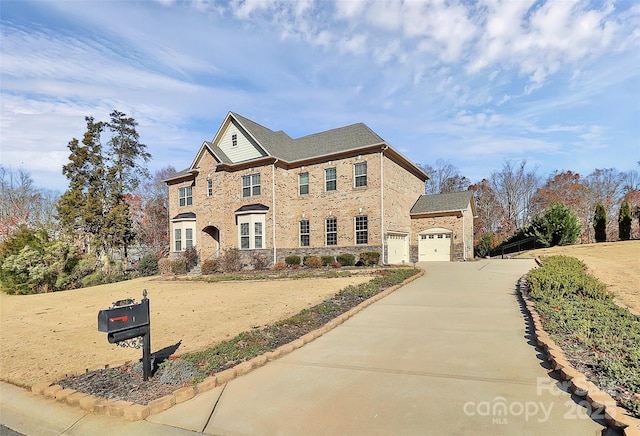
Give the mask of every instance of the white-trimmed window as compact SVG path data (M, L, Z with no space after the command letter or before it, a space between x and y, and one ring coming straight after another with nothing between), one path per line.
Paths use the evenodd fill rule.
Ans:
M246 215L237 216L239 228L239 245L240 249L260 249L264 248L264 242L263 237L265 222L265 214L248 214Z
M355 187L362 187L367 186L367 162L359 162L354 165L354 173Z
M193 243L193 229L191 228L186 228L185 231L185 248L188 249L193 248L194 244Z
M330 218L327 218L325 222L326 234L326 245L328 246L333 245L337 245L337 219L334 217Z
M181 206L185 206L192 205L192 186L187 186L189 187L185 187L179 188L179 205Z
M178 252L182 251L182 230L181 228L178 228L174 229L174 243L175 251Z
M325 186L326 184L325 190L328 191L335 191L337 188L337 176L336 169L334 166L333 168L329 168L325 169Z
M356 244L368 244L368 216L365 215L361 216L356 216L355 219Z
M301 195L308 194L309 192L309 174L310 173L306 172L304 173L300 173L299 176L299 194Z
M257 196L261 194L260 179L260 172L255 174L247 175L242 177L242 196L245 197Z
M301 221L300 222L300 246L304 247L309 246L310 246L310 230L309 221L307 220L303 220Z
M231 138L232 140L232 146L235 147L237 146L237 134L232 134Z

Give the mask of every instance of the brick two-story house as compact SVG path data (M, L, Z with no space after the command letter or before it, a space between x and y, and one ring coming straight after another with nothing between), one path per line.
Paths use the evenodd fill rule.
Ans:
M384 263L405 263L417 260L433 260L419 238L432 234L449 235L450 249L449 259L466 258L470 252L462 248L472 239L472 214L445 211L446 221L433 221L434 211L423 206L429 202L422 196L427 175L365 125L361 123L293 139L281 131L275 132L235 113L229 112L212 141L203 143L190 166L168 179L171 226L171 250L174 254L196 246L202 259L219 256L226 248L239 248L247 264L256 252L266 255L271 262L282 261L287 255L335 255L343 253L359 254L364 251L379 251ZM471 222L466 229L447 221L453 216Z

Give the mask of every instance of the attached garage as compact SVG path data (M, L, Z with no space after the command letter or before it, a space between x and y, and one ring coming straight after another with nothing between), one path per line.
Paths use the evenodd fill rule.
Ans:
M404 264L409 262L409 238L407 233L395 233L391 232L387 234L387 264Z
M444 228L433 228L419 233L418 249L419 262L432 261L451 261L452 245L452 231Z

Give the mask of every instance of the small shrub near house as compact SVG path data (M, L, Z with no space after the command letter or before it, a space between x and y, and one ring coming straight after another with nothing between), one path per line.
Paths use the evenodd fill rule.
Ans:
M207 259L202 263L201 268L201 274L206 275L212 275L218 272L219 270L219 263L218 259Z
M159 273L158 261L153 253L147 253L140 261L138 267L138 271L140 275L144 277L151 276L155 275Z
M285 258L285 263L290 267L294 265L300 266L301 262L301 260L300 256L294 255L290 255Z
M260 253L253 255L253 266L255 270L265 270L268 268L269 264L269 260L266 255Z
M336 257L337 263L338 261L341 265L342 266L354 266L355 264L355 256L352 254L348 253L344 253L337 256Z
M162 258L158 260L158 268L161 274L165 275L171 273L171 260L168 258Z
M187 263L185 259L175 259L177 260L172 260L170 263L171 267L171 271L172 273L177 275L186 274L187 272Z
M315 269L323 267L321 258L318 256L306 256L304 259L304 264L306 267Z
M285 262L279 261L281 262L276 262L273 267L273 270L278 271L284 271L287 269L287 265Z
M226 250L219 260L219 265L221 270L225 272L236 272L242 270L242 264L241 255L239 250L235 248L231 248Z
M360 253L359 258L365 265L370 266L376 265L380 262L379 261L381 254L380 252L372 251L368 251Z
M337 269L342 267L342 265L341 263L337 261L334 261L330 264L331 268Z
M186 249L182 254L182 258L184 259L186 267L187 272L191 270L195 266L198 264L199 258L198 252L195 247L191 247Z
M329 266L333 263L335 262L335 256L321 256L322 266Z

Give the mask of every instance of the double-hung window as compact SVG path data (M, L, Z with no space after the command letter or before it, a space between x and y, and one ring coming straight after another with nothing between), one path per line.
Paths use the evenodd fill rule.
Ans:
M326 219L326 245L328 246L333 245L337 245L337 219L333 217Z
M309 174L310 173L307 172L299 174L299 194L301 195L308 194L309 192Z
M355 219L356 240L356 244L368 244L368 218L365 214L365 216L356 216Z
M241 249L249 249L250 247L250 223L246 222L248 223L241 223L240 226L240 233Z
M179 205L181 206L185 206L192 205L192 188L193 187L189 186L187 187L179 188Z
M232 146L235 147L237 146L237 134L232 134L231 139L232 137Z
M211 197L213 194L213 186L212 179L208 178L210 179L207 179L207 192L209 197Z
M244 197L259 196L261 191L260 184L260 173L248 175L242 177L242 196Z
M263 223L261 222L255 222L254 225L254 248L259 249L263 248Z
M329 168L325 169L325 182L326 186L325 190L328 191L335 191L337 187L336 181L337 181L336 169L334 166L333 168Z
M305 247L310 245L310 232L309 221L307 220L304 220L300 221L300 246Z
M178 228L177 227L174 231L175 251L178 252L182 251L182 229Z
M361 162L354 165L354 169L355 187L362 187L367 186L367 162Z
M186 228L185 231L185 247L186 249L193 248L193 229L191 228Z

